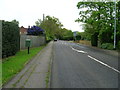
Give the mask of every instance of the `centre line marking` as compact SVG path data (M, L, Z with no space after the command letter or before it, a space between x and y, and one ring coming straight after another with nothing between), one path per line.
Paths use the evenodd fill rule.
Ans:
M120 73L120 71L106 64L99 60L98 60L95 58L89 55L88 56L88 57L101 64L119 73Z

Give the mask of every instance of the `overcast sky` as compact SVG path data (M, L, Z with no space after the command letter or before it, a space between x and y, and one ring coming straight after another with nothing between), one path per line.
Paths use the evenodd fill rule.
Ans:
M8 21L10 21L14 19L18 20L20 24L19 26L29 27L27 26L29 25L31 26L35 24L35 21L39 20L37 19L41 19L43 18L43 14L44 12L45 16L49 15L51 16L55 16L53 17L59 18L60 22L64 25L64 27L73 31L82 31L82 26L81 28L80 23L75 22L75 18L76 20L79 16L79 11L76 6L77 4L80 0L0 0L0 9L1 13L0 15L0 19Z

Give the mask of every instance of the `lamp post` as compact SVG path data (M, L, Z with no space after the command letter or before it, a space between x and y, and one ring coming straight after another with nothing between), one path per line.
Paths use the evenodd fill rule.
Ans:
M114 50L116 47L116 0L115 1L115 12L114 25Z

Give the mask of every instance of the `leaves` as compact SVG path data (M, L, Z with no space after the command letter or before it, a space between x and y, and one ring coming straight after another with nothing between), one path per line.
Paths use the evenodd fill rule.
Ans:
M71 39L73 39L73 35L72 31L68 30L64 28L63 27L62 29L63 25L59 20L58 18L49 16L46 16L44 20L45 21L43 21L39 19L37 19L39 20L35 22L37 26L38 26L45 30L46 36L46 38L49 42L49 40L53 40L54 38L61 39L68 39L66 40Z
M35 26L34 26L30 28L28 28L27 33L28 31L28 35L40 35L44 33L44 30L39 27Z
M114 34L114 20L115 22L114 15L115 11L114 10L115 7L114 8L115 3L114 5L114 2L109 2L105 1L107 2L78 2L77 6L79 10L80 8L79 16L80 14L80 18L77 19L76 22L82 22L86 24L85 26L84 24L84 32L86 36L87 37L89 37L85 39L89 39L91 37L90 36L96 32L100 33L97 35L100 37L98 37L102 44L104 42L113 43L113 38L110 37L114 37L113 34L114 36L113 32ZM116 18L117 24L117 31L116 29L117 33L119 33L120 32L119 27L120 27L119 23L120 24L119 20L120 21L118 18L120 18L120 0L116 5L117 6L116 10L117 8L116 14L117 20ZM120 34L118 34L117 35L117 42L119 41L118 38L120 38ZM104 40L105 35L106 37ZM82 10L85 9L87 10Z

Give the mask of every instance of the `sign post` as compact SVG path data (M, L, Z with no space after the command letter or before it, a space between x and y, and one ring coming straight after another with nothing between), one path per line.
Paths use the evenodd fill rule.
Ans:
M74 36L76 42L76 40L77 32L73 32L73 36Z

